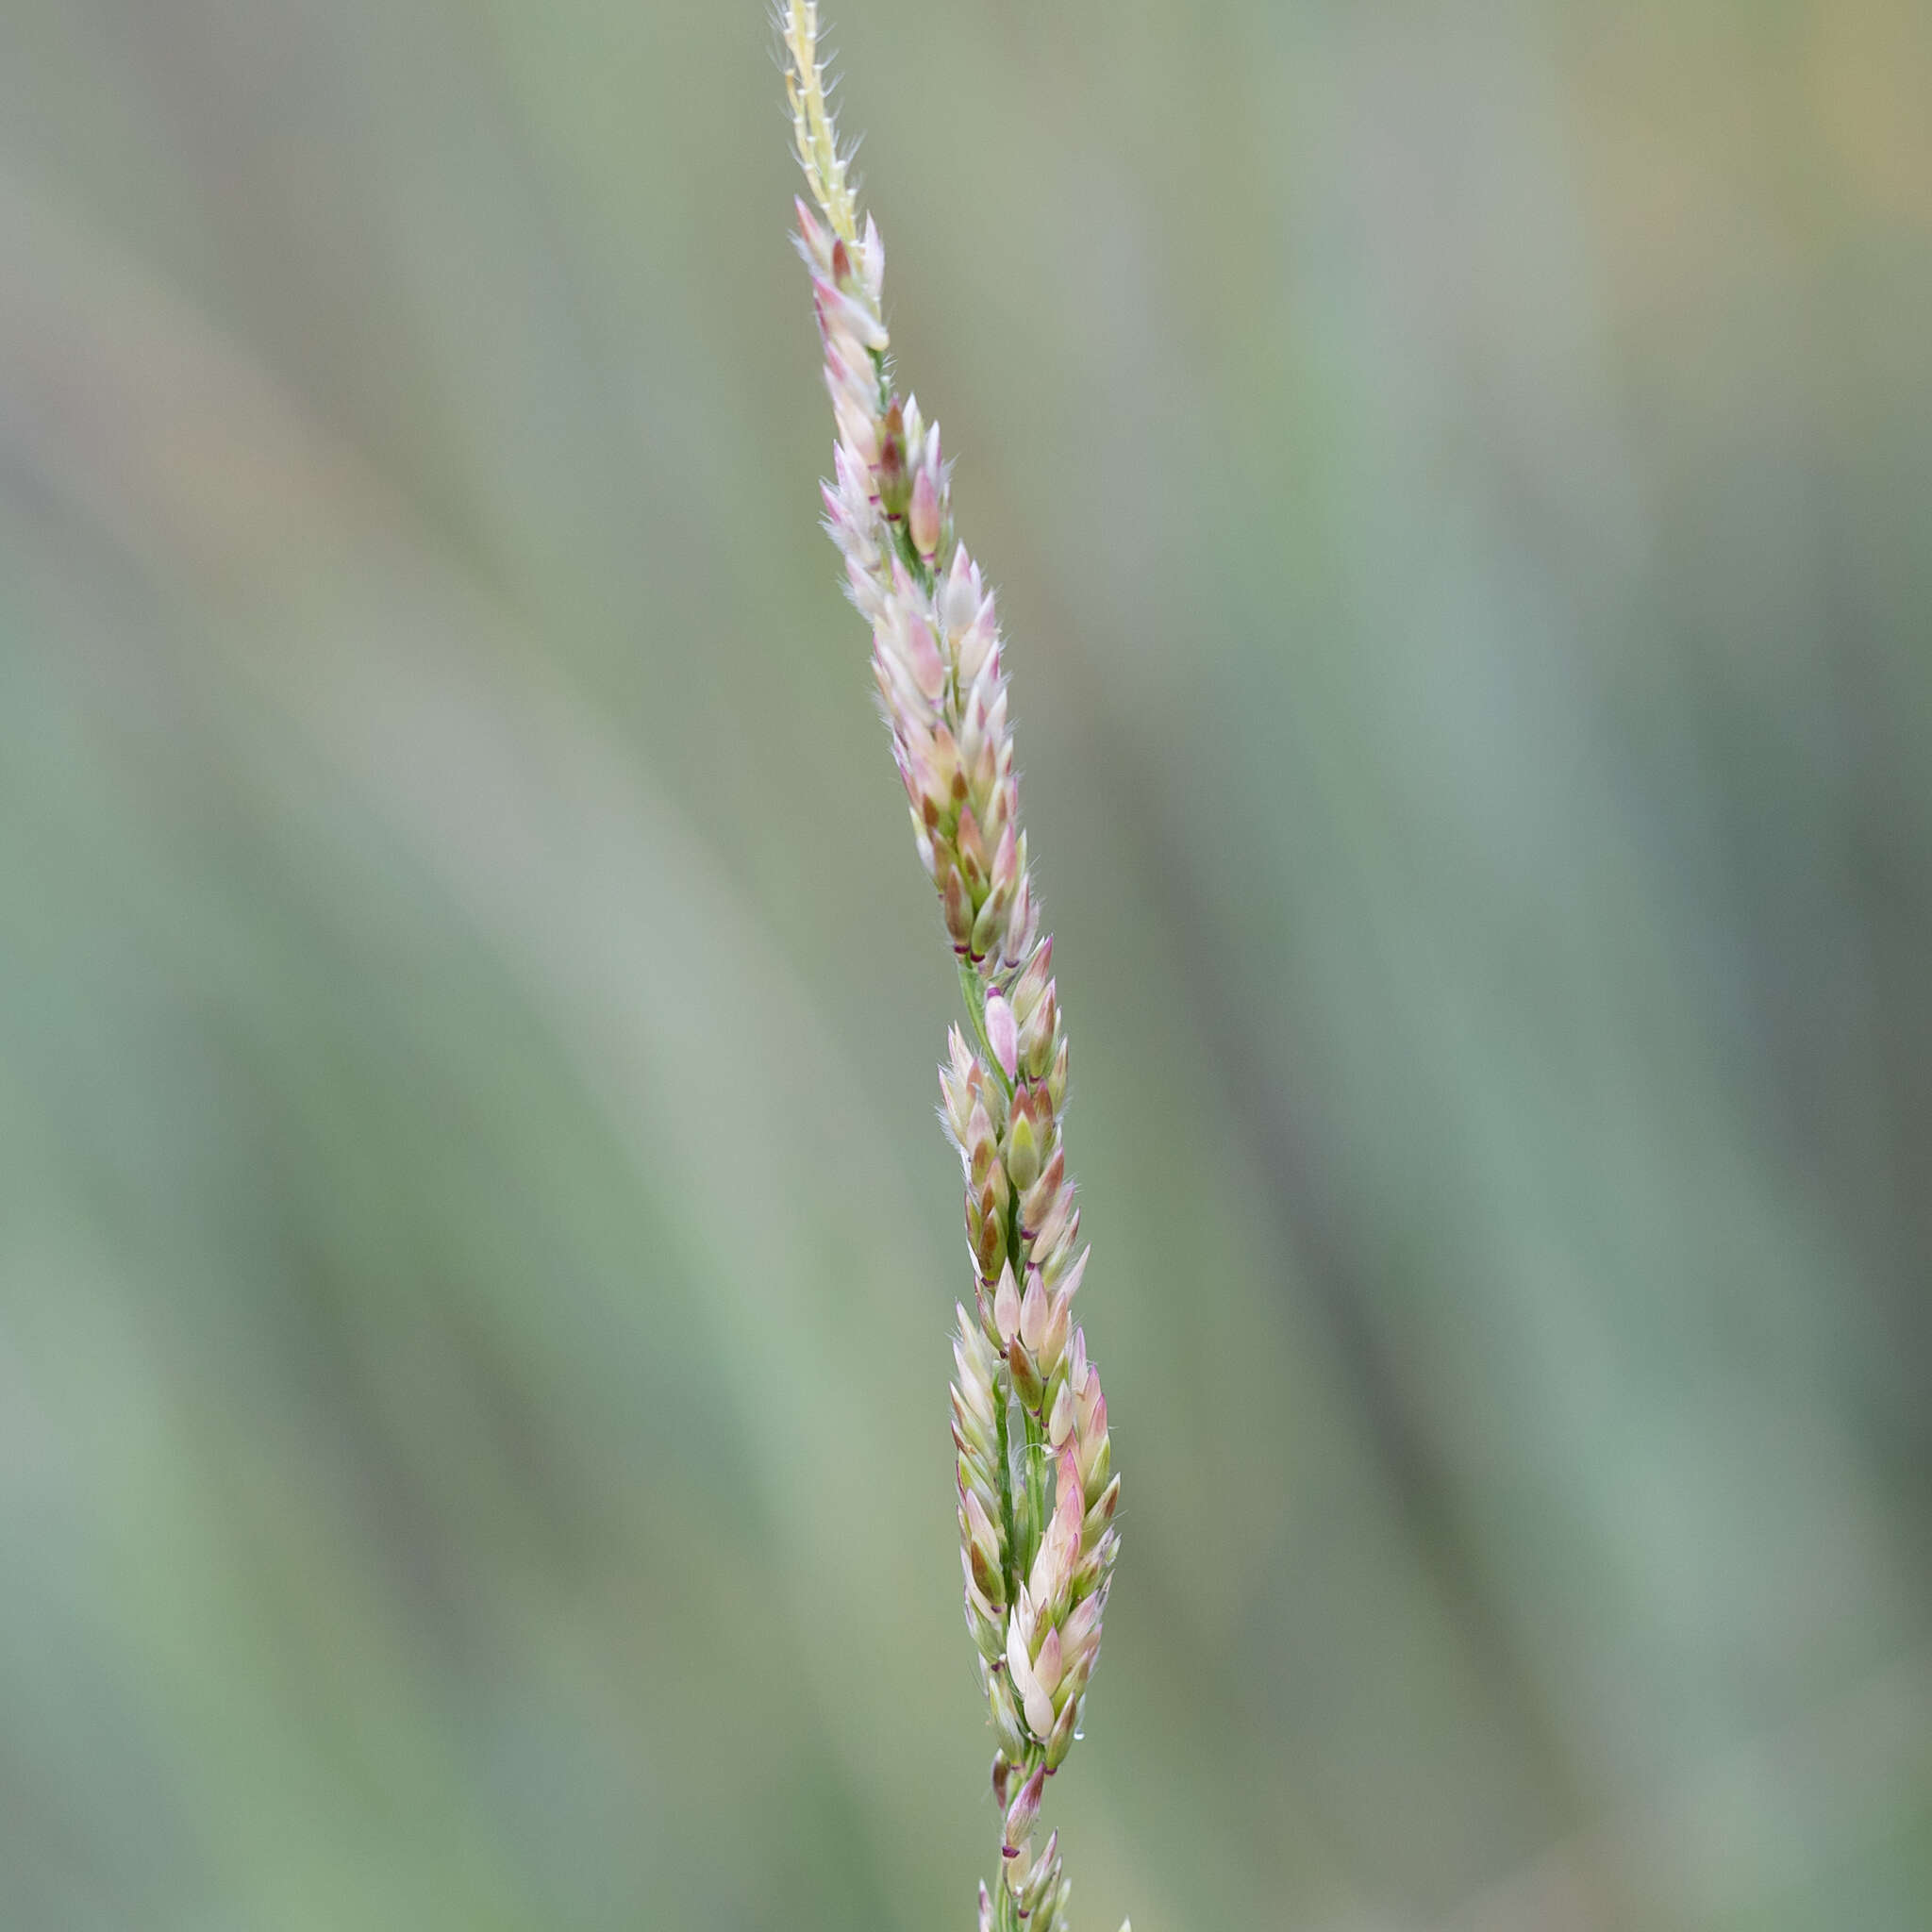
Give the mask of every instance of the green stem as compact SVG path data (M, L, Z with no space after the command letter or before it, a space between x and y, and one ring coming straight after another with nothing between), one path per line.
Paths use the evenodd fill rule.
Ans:
M1029 1546L1026 1556L1026 1569L1030 1572L1046 1523L1044 1430L1040 1419L1031 1412L1023 1409L1026 1440L1025 1471L1029 1524Z
M1045 1438L1042 1419L1021 1404L1024 1441L1024 1494L1016 1498L1012 1478L1009 1408L1014 1399L1010 1368L1002 1358L996 1372L994 1386L1001 1504L1006 1549L1005 1581L1009 1616L1020 1582L1030 1571L1045 1524ZM971 960L962 958L958 967L962 997L985 1062L1010 1105L1015 1090L991 1047L985 1022L986 982ZM1007 1881L1004 1857L996 1864L996 1932L1026 1932ZM1020 1227L1017 1193L1009 1203L1006 1247L1024 1274L1025 1247ZM1028 1752L1013 1774L1024 1781L1035 1768L1039 1759Z
M997 1082L1007 1100L1010 1102L1014 1094L1014 1083L1009 1079L993 1050L987 1033L985 1016L987 983L970 959L960 958L958 968L962 995L984 1064Z
M1002 1361L995 1374L994 1391L1004 1552L1004 1578L1008 1614L1016 1597L1018 1578L1015 1562L1018 1541L1010 1467L1008 1410L1011 1400L1010 1372Z

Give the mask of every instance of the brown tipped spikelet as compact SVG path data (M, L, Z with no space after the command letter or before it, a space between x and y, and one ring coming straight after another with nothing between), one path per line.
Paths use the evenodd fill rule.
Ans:
M977 1895L980 1932L1063 1932L1069 1890L1054 1832L1036 1855L1032 1839L1048 1781L1068 1757L1095 1665L1118 1538L1106 1399L1072 1307L1087 1269L1080 1213L1062 1142L1069 1052L1022 827L1002 646L991 591L956 532L940 430L895 384L881 306L884 249L873 220L861 221L826 96L814 4L787 0L782 19L795 144L809 193L798 200L799 249L808 268L837 436L833 479L821 487L826 527L844 558L847 593L872 630L872 668L909 812L915 847L958 963L969 1029L952 1028L941 1078L942 1117L961 1159L974 1300L958 1310L952 1404L965 1611L997 1744L991 1781L1002 1817L1001 1881Z

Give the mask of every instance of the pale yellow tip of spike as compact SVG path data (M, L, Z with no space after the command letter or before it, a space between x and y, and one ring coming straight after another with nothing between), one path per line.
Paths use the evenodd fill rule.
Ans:
M787 0L781 26L792 71L787 75L787 90L793 115L795 146L814 196L837 235L850 245L858 242L857 209L847 177L846 156L840 150L834 120L825 98L824 71L817 55L818 20L815 0Z

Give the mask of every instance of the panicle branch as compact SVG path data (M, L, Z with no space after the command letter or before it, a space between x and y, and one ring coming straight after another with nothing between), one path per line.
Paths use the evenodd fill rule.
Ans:
M861 226L827 96L812 0L788 0L782 21L795 144L810 195L797 202L800 251L808 269L837 437L833 479L822 485L825 526L843 557L847 593L873 631L873 674L908 808L915 846L958 963L970 1030L953 1027L941 1076L942 1119L961 1159L974 1302L958 1307L952 1403L965 1610L997 1743L991 1780L1002 1813L1001 1884L980 1892L980 1925L991 1932L1064 1932L1069 1888L1053 1832L1036 1854L1033 1839L1046 1783L1071 1751L1096 1660L1118 1537L1106 1398L1073 1308L1089 1259L1061 1135L1068 1084L1068 1044L1028 865L994 596L956 531L940 429L895 386L881 304L884 247L869 215Z

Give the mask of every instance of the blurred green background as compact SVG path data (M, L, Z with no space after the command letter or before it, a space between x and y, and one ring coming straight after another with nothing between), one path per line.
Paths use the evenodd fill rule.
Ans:
M1127 1538L1084 1747L1054 1791L1085 1927L1319 1932L1924 1931L1932 1900L1932 19L1910 0L1541 6L841 0L836 23L906 375L948 429L963 527L1004 588L1029 812L1075 1052L1072 1143L1097 1251L1082 1302L1113 1409ZM830 439L804 279L785 240L794 179L764 0L7 0L0 56L0 1915L8 1932L961 1927L996 1837L950 1516L945 1326L965 1266L933 1072L957 991L816 510Z

